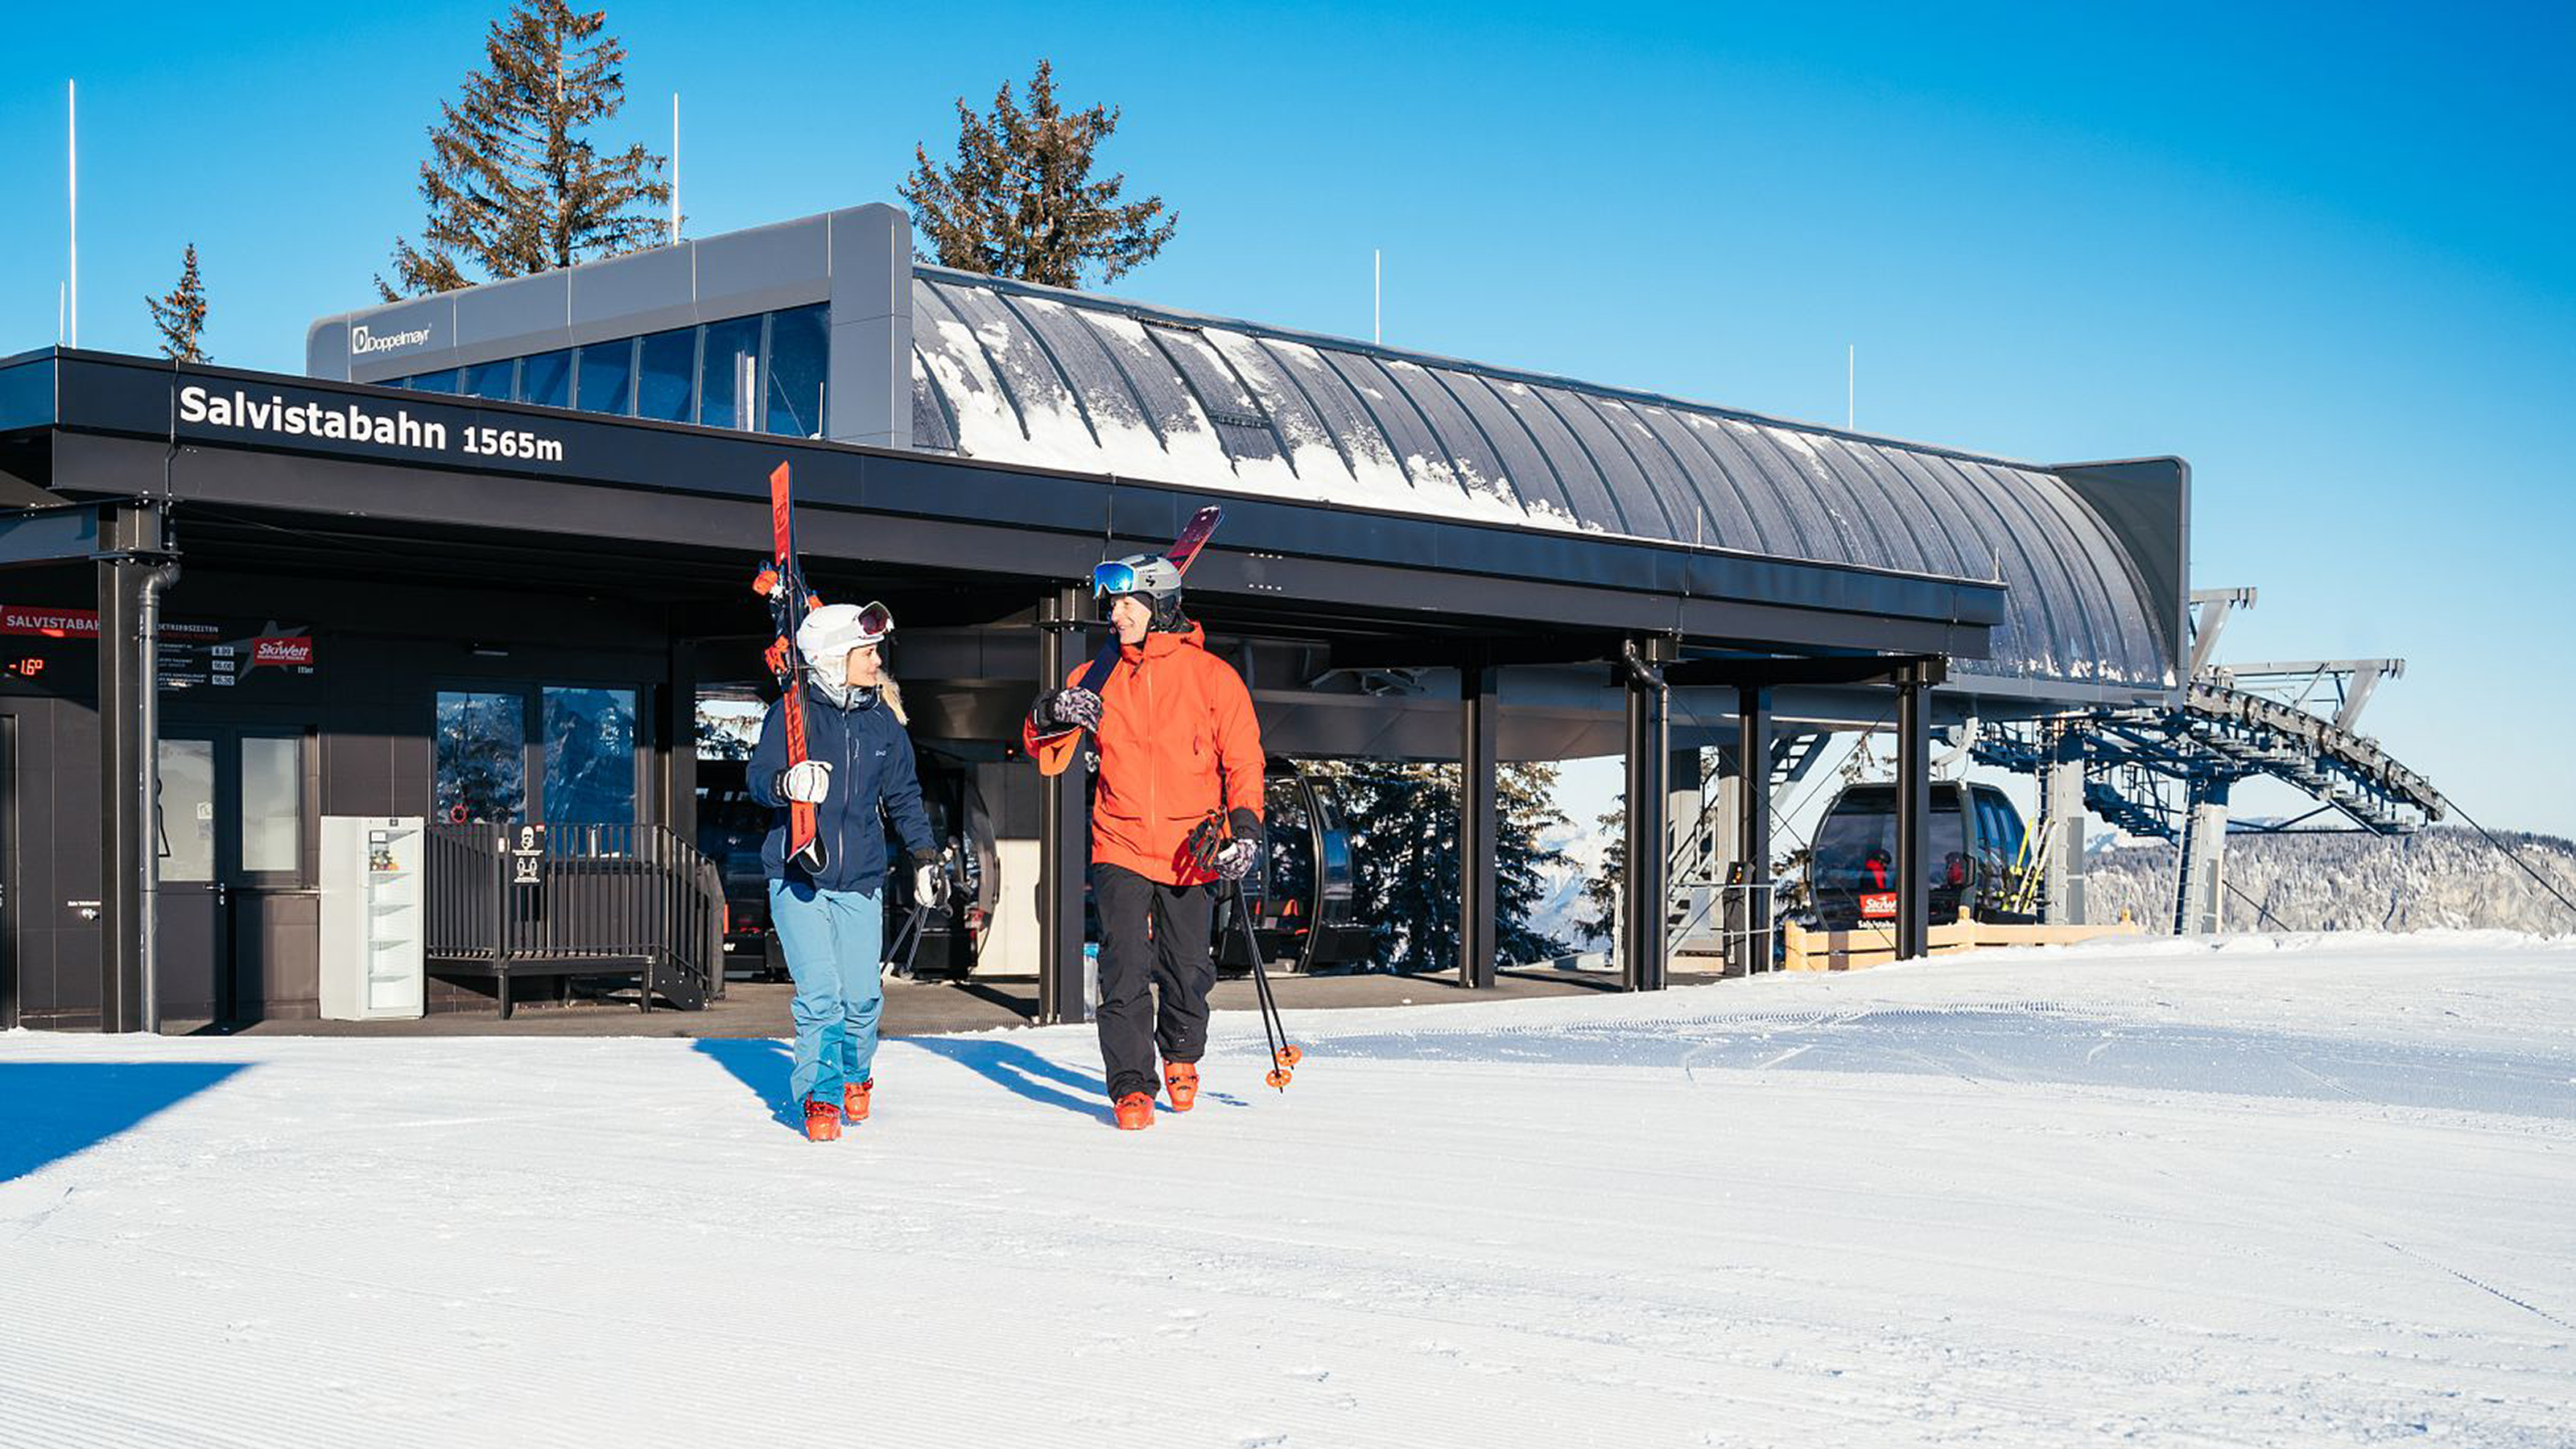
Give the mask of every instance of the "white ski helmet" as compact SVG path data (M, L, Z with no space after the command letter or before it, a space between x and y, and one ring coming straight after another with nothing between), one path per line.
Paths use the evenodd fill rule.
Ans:
M812 610L797 631L797 647L801 655L826 681L838 684L845 678L847 656L853 649L881 643L894 627L890 612L879 602L863 606L843 603L828 605Z

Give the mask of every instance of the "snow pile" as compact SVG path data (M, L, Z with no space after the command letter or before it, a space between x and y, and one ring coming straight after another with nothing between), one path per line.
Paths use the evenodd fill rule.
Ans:
M1284 1096L1256 1087L1257 1025L1223 1017L1200 1110L1137 1135L1106 1128L1090 1033L1073 1028L893 1042L879 1059L880 1115L839 1145L805 1145L773 1110L787 1067L777 1042L0 1038L0 1444L311 1445L480 1443L1238 1445L2344 1444L2432 1438L2486 1446L2567 1445L2576 1362L2576 942L2463 935L2142 943L1962 957L1841 977L1774 977L1647 995L1291 1015L1311 1054Z

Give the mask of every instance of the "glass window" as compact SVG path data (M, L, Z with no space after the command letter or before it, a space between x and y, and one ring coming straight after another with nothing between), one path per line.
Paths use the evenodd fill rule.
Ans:
M640 341L640 358L635 415L649 419L684 422L691 421L692 382L695 374L696 329L680 329L644 336Z
M497 401L511 401L513 396L516 358L468 365L463 371L461 391L467 395Z
M403 384L413 390L446 394L456 393L458 385L458 373L456 369L448 369L413 376Z
M215 854L214 747L210 740L163 738L158 748L156 843L160 880L172 882L206 882L214 879Z
M1812 852L1812 878L1819 890L1872 891L1894 890L1893 868L1897 847L1896 799L1893 790L1861 788L1853 790L1832 807L1815 834ZM1936 888L1956 884L1949 879L1949 862L1965 850L1965 832L1957 787L1937 786L1931 791L1930 857L1926 864L1927 881Z
M635 818L637 763L635 753L635 691L549 686L543 690L543 732L545 744L545 818L548 823L632 823Z
M632 414L632 399L634 338L586 345L578 349L578 387L575 404L584 410L622 416Z
M528 356L520 361L518 401L558 407L570 406L572 351L565 349Z
M824 303L771 314L766 375L764 427L769 433L813 437L821 436L825 428L824 394L828 360L828 309Z
M301 870L302 779L300 739L245 736L241 741L240 790L240 846L242 871L293 873Z
M440 691L436 698L436 727L434 807L440 820L504 822L522 817L525 803L525 697L516 691Z
M754 397L744 397L737 382L746 362L757 358L760 344L761 318L749 317L710 323L703 328L704 344L701 356L697 422L705 426L752 430L756 424L747 407Z

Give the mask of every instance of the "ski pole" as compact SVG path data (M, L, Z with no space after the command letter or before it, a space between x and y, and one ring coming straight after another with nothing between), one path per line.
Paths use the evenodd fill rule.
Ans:
M1265 1077L1266 1083L1283 1092L1293 1076L1293 1068L1302 1061L1302 1050L1289 1041L1267 975L1257 937L1252 928L1241 879L1229 881L1233 893L1236 917L1240 923L1252 963L1258 1006L1263 1018L1266 1044L1271 1052L1272 1068Z

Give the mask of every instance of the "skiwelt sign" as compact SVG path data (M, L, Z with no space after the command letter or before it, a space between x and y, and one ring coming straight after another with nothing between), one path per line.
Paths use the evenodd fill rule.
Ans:
M295 440L367 445L447 458L561 463L568 460L564 439L550 430L484 424L474 415L413 410L409 404L371 398L291 399L281 391L188 384L180 387L176 401L176 422L191 434L247 441Z
M275 621L222 623L165 619L161 621L156 663L160 687L165 690L232 686L259 670L272 670L283 675L315 675L317 656L315 641L302 625L286 625ZM98 635L98 618L94 609L0 604L0 634L94 643Z

